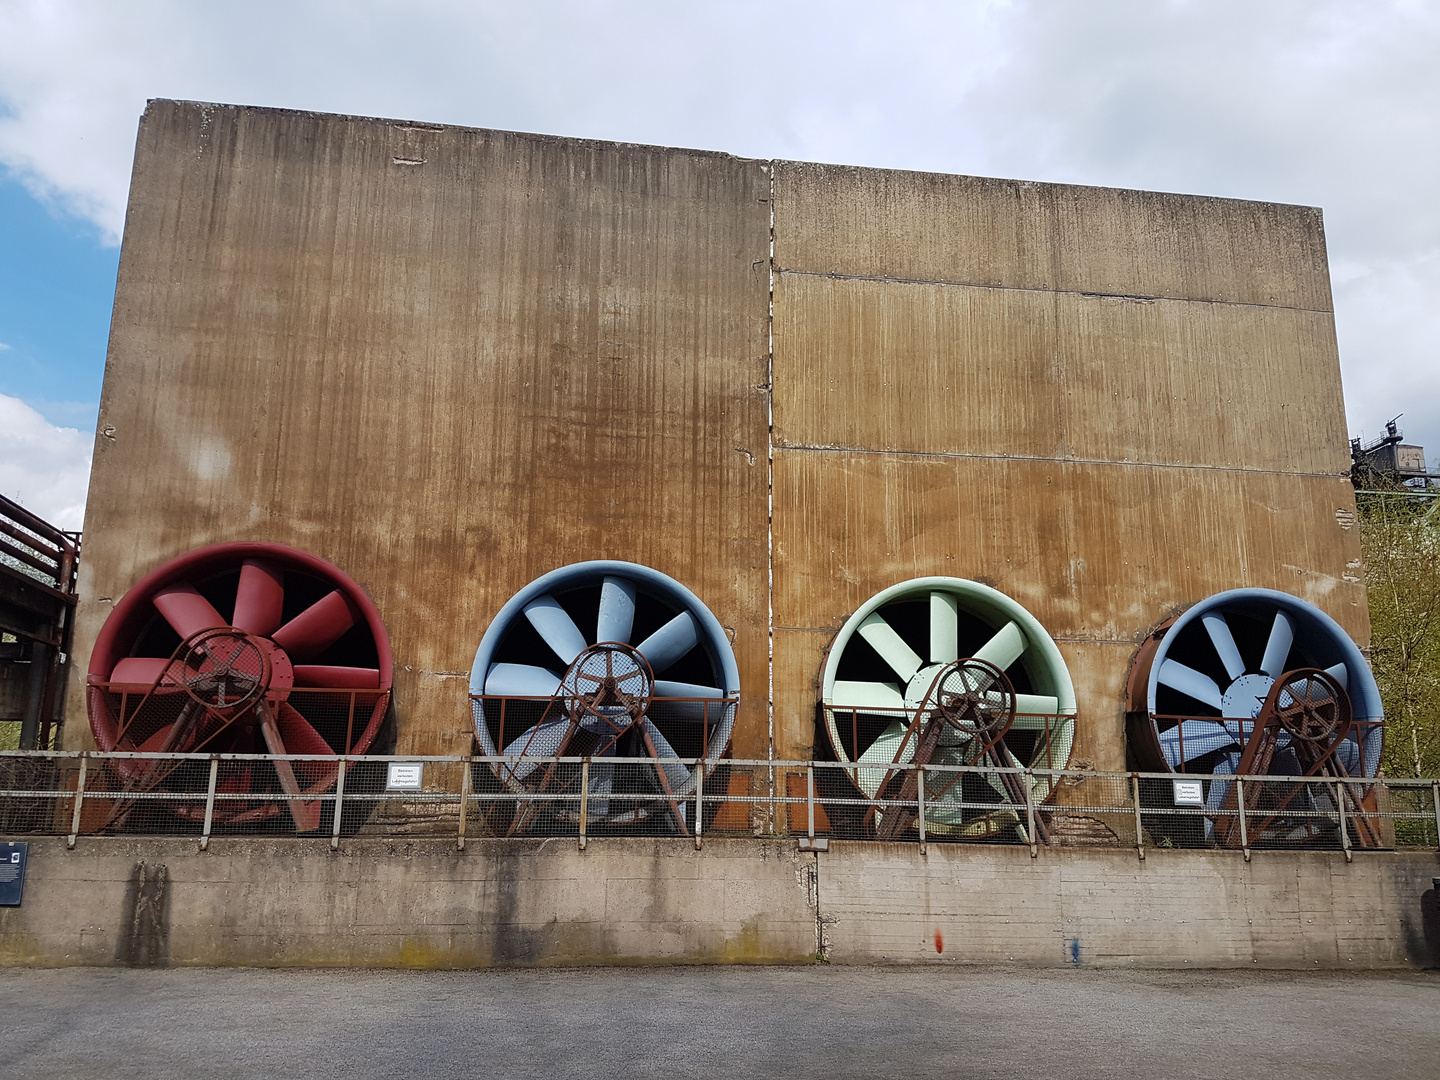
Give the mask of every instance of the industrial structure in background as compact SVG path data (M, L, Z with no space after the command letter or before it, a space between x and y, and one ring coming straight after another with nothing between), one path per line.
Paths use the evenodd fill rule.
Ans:
M59 530L6 497L0 496L0 731L10 735L3 744L25 749L48 749L58 728L73 632L80 534Z
M333 765L285 762L286 754L364 753L385 744L404 754L505 755L466 783L517 801L506 836L593 821L606 828L700 829L699 792L725 759L838 761L835 813L868 835L1047 841L1055 805L1082 797L1053 779L916 785L914 767L1197 771L1264 766L1341 777L1374 775L1383 713L1357 643L1369 637L1349 470L1323 226L1315 209L1220 199L739 158L721 154L265 109L152 101L140 126L87 517L68 748L272 754L274 768L230 764L215 773L228 821L313 831L341 775ZM185 772L130 763L114 779L127 792L184 788ZM528 804L580 786L584 799L547 820ZM1356 454L1410 468L1396 437ZM1236 793L1217 782L1205 803L1218 821ZM176 799L172 814L212 822L212 808ZM582 773L561 778L554 757L591 758ZM799 772L763 783L790 793L811 783ZM1301 835L1304 824L1279 815L1276 835ZM751 778L731 769L726 789L742 796Z
M1417 445L1404 443L1397 416L1386 423L1386 435L1368 442L1360 438L1351 438L1350 443L1352 482L1357 489L1372 489L1378 487L1397 487L1424 488L1430 486L1432 480L1440 480L1440 474L1428 471L1424 448Z

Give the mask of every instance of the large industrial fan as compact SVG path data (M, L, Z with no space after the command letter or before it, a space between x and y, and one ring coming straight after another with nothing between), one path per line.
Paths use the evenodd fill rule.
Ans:
M693 816L684 796L694 791L700 770L710 771L728 746L739 696L738 670L727 634L710 611L689 589L657 570L626 562L594 561L563 567L538 578L506 603L482 637L471 671L470 689L476 735L481 752L513 759L492 767L502 787L523 797L505 830L512 834L578 820L581 800L555 797L584 793L584 820L608 826L631 826L658 819L666 829L688 834ZM591 758L583 771L546 759ZM647 758L651 764L620 764L614 758ZM701 768L687 766L681 759L701 760Z
M387 633L372 602L355 582L331 564L306 552L271 543L226 543L203 548L166 563L137 582L115 606L97 638L89 667L87 703L91 728L101 750L326 755L363 753L372 747L387 712L392 682L392 662ZM241 827L288 815L298 833L312 831L320 825L321 803L314 797L333 787L339 770L335 761L221 761L212 820ZM144 792L195 792L194 762L110 758L121 786L99 827L123 824ZM200 820L204 802L170 797L144 804L159 805L183 819Z
M1335 836L1344 818L1362 846L1377 846L1373 785L1352 782L1376 775L1382 747L1383 710L1376 682L1359 649L1338 624L1319 609L1291 595L1268 589L1238 589L1213 595L1158 628L1143 644L1132 666L1127 689L1127 734L1133 763L1143 770L1206 774L1312 778L1314 782L1283 781L1243 784L1249 842L1305 842ZM1238 788L1228 780L1206 781L1203 793L1206 838L1239 847Z
M837 759L857 766L846 773L871 803L865 814L866 830L882 839L899 836L916 824L922 801L928 833L973 838L996 836L1012 829L1029 841L1027 803L1042 803L1054 789L1053 779L1020 773L1020 768L1065 768L1073 744L1076 702L1070 675L1056 645L1038 621L1015 600L988 586L960 578L935 577L911 580L877 593L848 619L830 648L823 675L822 706L826 728ZM926 771L923 800L913 765L992 766L989 772ZM1043 817L1034 815L1036 832L1045 831Z

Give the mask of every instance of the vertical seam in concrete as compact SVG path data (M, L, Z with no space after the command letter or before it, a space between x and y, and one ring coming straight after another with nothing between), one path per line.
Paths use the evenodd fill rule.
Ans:
M775 163L772 159L769 166L769 223L767 345L767 546L767 750L768 760L775 760L774 657L774 555L773 530L774 502L774 352L773 343L775 256ZM769 781L771 804L771 830L775 829L775 786L774 769L770 768Z

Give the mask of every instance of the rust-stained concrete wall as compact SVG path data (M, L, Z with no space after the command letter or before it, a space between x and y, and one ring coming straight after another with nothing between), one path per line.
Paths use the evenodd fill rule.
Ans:
M63 839L32 841L23 907L0 909L0 963L60 965L167 965L456 968L685 962L768 963L815 960L814 857L796 852L793 842L711 839L702 852L672 840L596 840L582 853L573 840L471 841L463 853L452 840L348 840L337 853L324 842L300 840L214 839L208 853L197 853L194 840L83 839L68 853Z
M782 162L775 171L774 387L774 598L777 740L781 757L809 756L819 668L833 634L860 603L884 587L915 576L948 574L982 580L1019 599L1054 635L1075 679L1080 711L1075 758L1103 769L1124 769L1123 686L1139 638L1164 616L1221 589L1262 585L1298 594L1334 615L1363 645L1369 634L1353 515L1340 381L1321 219L1314 209L1174 195Z
M0 964L341 966L450 968L637 963L807 963L819 953L834 963L1012 963L1025 966L1368 968L1433 966L1440 961L1440 911L1430 879L1440 873L1440 859L1429 853L1358 853L1350 865L1339 852L1257 853L1249 864L1234 852L1156 851L1140 862L1133 851L1046 849L1034 860L1024 847L931 844L923 855L917 846L837 841L821 855L797 852L794 841L709 838L699 852L686 840L596 839L581 853L572 839L472 841L464 853L445 840L345 840L336 854L321 840L217 839L201 854L192 840L82 837L72 852L61 838L32 840L24 905L0 910Z
M1026 604L1057 639L1075 678L1081 715L1074 758L1105 770L1125 768L1121 691L1138 637L1174 609L1237 585L1279 587L1319 604L1364 644L1368 639L1321 217L1315 209L1151 193L738 159L724 155L261 109L154 102L141 124L89 502L76 652L82 662L112 602L147 569L206 542L253 538L295 544L337 562L372 594L393 636L400 752L463 752L470 736L464 677L480 635L503 602L540 572L578 560L615 557L650 564L692 587L734 634L744 696L733 747L736 756L810 757L822 656L839 625L870 595L905 578L944 573L987 581ZM69 746L86 744L82 693L70 693ZM774 737L765 697L773 675Z
M766 478L769 166L724 155L281 111L158 101L150 105L140 127L91 483L76 651L83 662L112 603L148 569L207 542L247 538L293 544L329 559L358 580L376 602L393 639L400 752L467 752L472 735L465 681L479 636L502 603L540 573L583 558L627 559L652 566L689 585L733 634L745 696L735 749L762 757L766 751L767 614ZM78 686L70 695L69 746L89 739Z

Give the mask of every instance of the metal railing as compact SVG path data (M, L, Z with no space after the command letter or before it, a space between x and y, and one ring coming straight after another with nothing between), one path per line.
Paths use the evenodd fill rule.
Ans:
M458 848L479 837L572 837L582 846L603 836L668 836L700 845L706 835L792 836L811 849L824 849L832 838L913 844L970 843L1025 845L1034 856L1043 848L1090 847L1133 848L1142 859L1147 850L1178 848L1233 850L1248 860L1254 850L1320 850L1440 849L1440 778L1415 779L1124 773L1041 769L727 759L723 760L620 758L524 758L493 756L399 756L0 751L0 835L65 835L72 847L82 835L194 836L202 850L217 836L296 836L327 837L334 848L349 836L454 838ZM282 791L276 766L282 760L301 784L298 794ZM659 773L683 768L690 775L684 785L663 783Z

